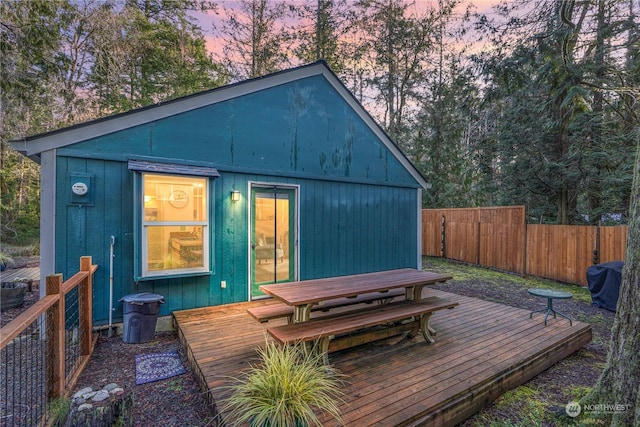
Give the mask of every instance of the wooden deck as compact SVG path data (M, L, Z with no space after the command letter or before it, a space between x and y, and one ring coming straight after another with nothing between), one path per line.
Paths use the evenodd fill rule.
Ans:
M24 278L32 282L39 283L40 279L40 267L25 267L27 268L8 269L4 271L0 272L0 280L3 282L9 282L17 278Z
M437 332L435 345L427 345L420 336L410 339L395 337L330 354L331 363L346 376L345 403L341 407L345 426L359 426L454 425L464 420L508 390L516 387L579 349L591 340L591 326L575 321L571 327L566 319L550 319L546 328L543 323L544 313L529 319L529 311L425 288L424 293L453 298L460 303L455 309L436 312L430 322ZM246 313L246 308L272 302L262 301L174 312L180 338L187 351L195 374L214 403L224 400L228 393L223 387L229 384L230 378L257 361L256 347L263 345L266 338L264 327ZM337 425L334 419L323 419L324 426Z

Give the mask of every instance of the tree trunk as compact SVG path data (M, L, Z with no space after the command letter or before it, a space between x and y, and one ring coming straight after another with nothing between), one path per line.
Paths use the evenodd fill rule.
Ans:
M603 208L603 200L602 195L605 189L602 186L602 170L599 164L600 158L596 156L596 161L590 154L588 162L591 163L588 174L587 185L589 223L593 225L598 225L600 221ZM594 58L595 62L595 77L597 84L604 84L605 74L605 31L607 31L607 23L605 19L605 0L599 0L597 16L597 22L596 41ZM592 125L591 152L600 152L604 146L602 124L604 121L604 91L596 90L593 95L593 108L594 120Z
M133 412L134 400L134 393L130 391L119 397L110 399L107 403L103 403L96 407L89 410L78 412L76 408L69 414L64 422L58 422L57 425L66 427L71 426L77 427L82 426L134 426Z
M640 425L640 395L638 381L640 377L640 336L638 332L640 328L640 140L637 147L633 182L631 192L631 203L629 213L629 224L626 253L617 308L606 365L594 388L581 402L583 412L591 414L596 418L603 419L606 425L617 426L625 426Z

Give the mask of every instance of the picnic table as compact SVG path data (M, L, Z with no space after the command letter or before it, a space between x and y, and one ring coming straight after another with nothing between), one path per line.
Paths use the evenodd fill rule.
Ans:
M294 308L293 324L309 321L311 309L314 305L321 305L326 302L340 298L354 298L361 294L381 293L400 288L405 288L405 300L421 301L422 297L422 291L425 286L448 280L453 277L447 275L407 268L402 269L310 280L264 285L258 287L261 291Z
M423 287L451 279L448 275L408 268L404 269L266 285L259 286L261 291L293 309L292 322L286 325L268 326L267 330L270 335L282 344L312 341L317 341L326 365L328 362L327 352L345 348L408 331L411 336L420 332L428 343L435 342L432 336L435 332L428 323L430 317L435 311L456 307L457 303L444 298L432 296L423 296ZM337 313L312 319L311 312L319 307L336 305L336 301L340 302L339 307L349 307L348 300L353 300L353 310L342 310ZM378 300L381 304L371 307L362 307L361 301L363 296L369 301ZM404 294L400 301L391 301L398 296L397 289L404 289ZM371 330L378 326L390 326L381 329ZM267 307L278 309L277 305L271 305ZM251 313L255 318L260 320L256 313Z

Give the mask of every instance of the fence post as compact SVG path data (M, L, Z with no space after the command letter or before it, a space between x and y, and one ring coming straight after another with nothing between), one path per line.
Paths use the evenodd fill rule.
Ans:
M481 223L479 220L477 223L477 230L476 259L476 265L480 265L480 261L481 243Z
M92 290L92 276L91 272L92 264L92 256L84 256L80 258L80 271L84 271L88 273L87 278L83 280L79 287L79 301L80 333L80 354L87 356L91 354L92 328L92 306L91 302Z
M600 226L595 226L594 233L594 237L595 241L594 242L593 261L593 265L597 265L599 262L600 237Z
M527 269L527 259L528 255L527 251L528 241L528 224L523 220L522 228L523 232L523 240L522 255L523 253L522 262L522 272L523 276L528 274ZM524 212L524 207L523 209L523 214Z
M47 403L56 397L63 395L65 384L65 299L63 291L63 279L62 274L54 274L46 277L46 291L47 295L57 295L58 301L49 309L48 313L46 349L47 358L47 376L52 380L47 382Z
M445 228L446 224L445 219L445 215L443 214L441 218L441 253L443 258L446 258L446 232Z

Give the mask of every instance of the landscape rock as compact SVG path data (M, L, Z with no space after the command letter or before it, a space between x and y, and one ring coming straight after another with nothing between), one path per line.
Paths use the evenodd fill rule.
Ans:
M110 395L109 391L103 389L97 392L96 393L93 397L92 400L96 402L100 402L109 398L111 396Z
M91 409L93 408L93 405L88 403L84 403L80 405L77 410L79 412Z
M110 390L110 394L115 395L122 395L120 394L124 393L124 389L120 387L113 388L115 389Z
M105 385L102 389L110 392L114 389L119 388L118 384L114 383L112 383Z
M86 400L93 398L96 395L97 391L91 391L82 395L82 397Z
M73 396L74 398L81 397L85 396L84 395L93 391L92 387L85 387L77 391Z

